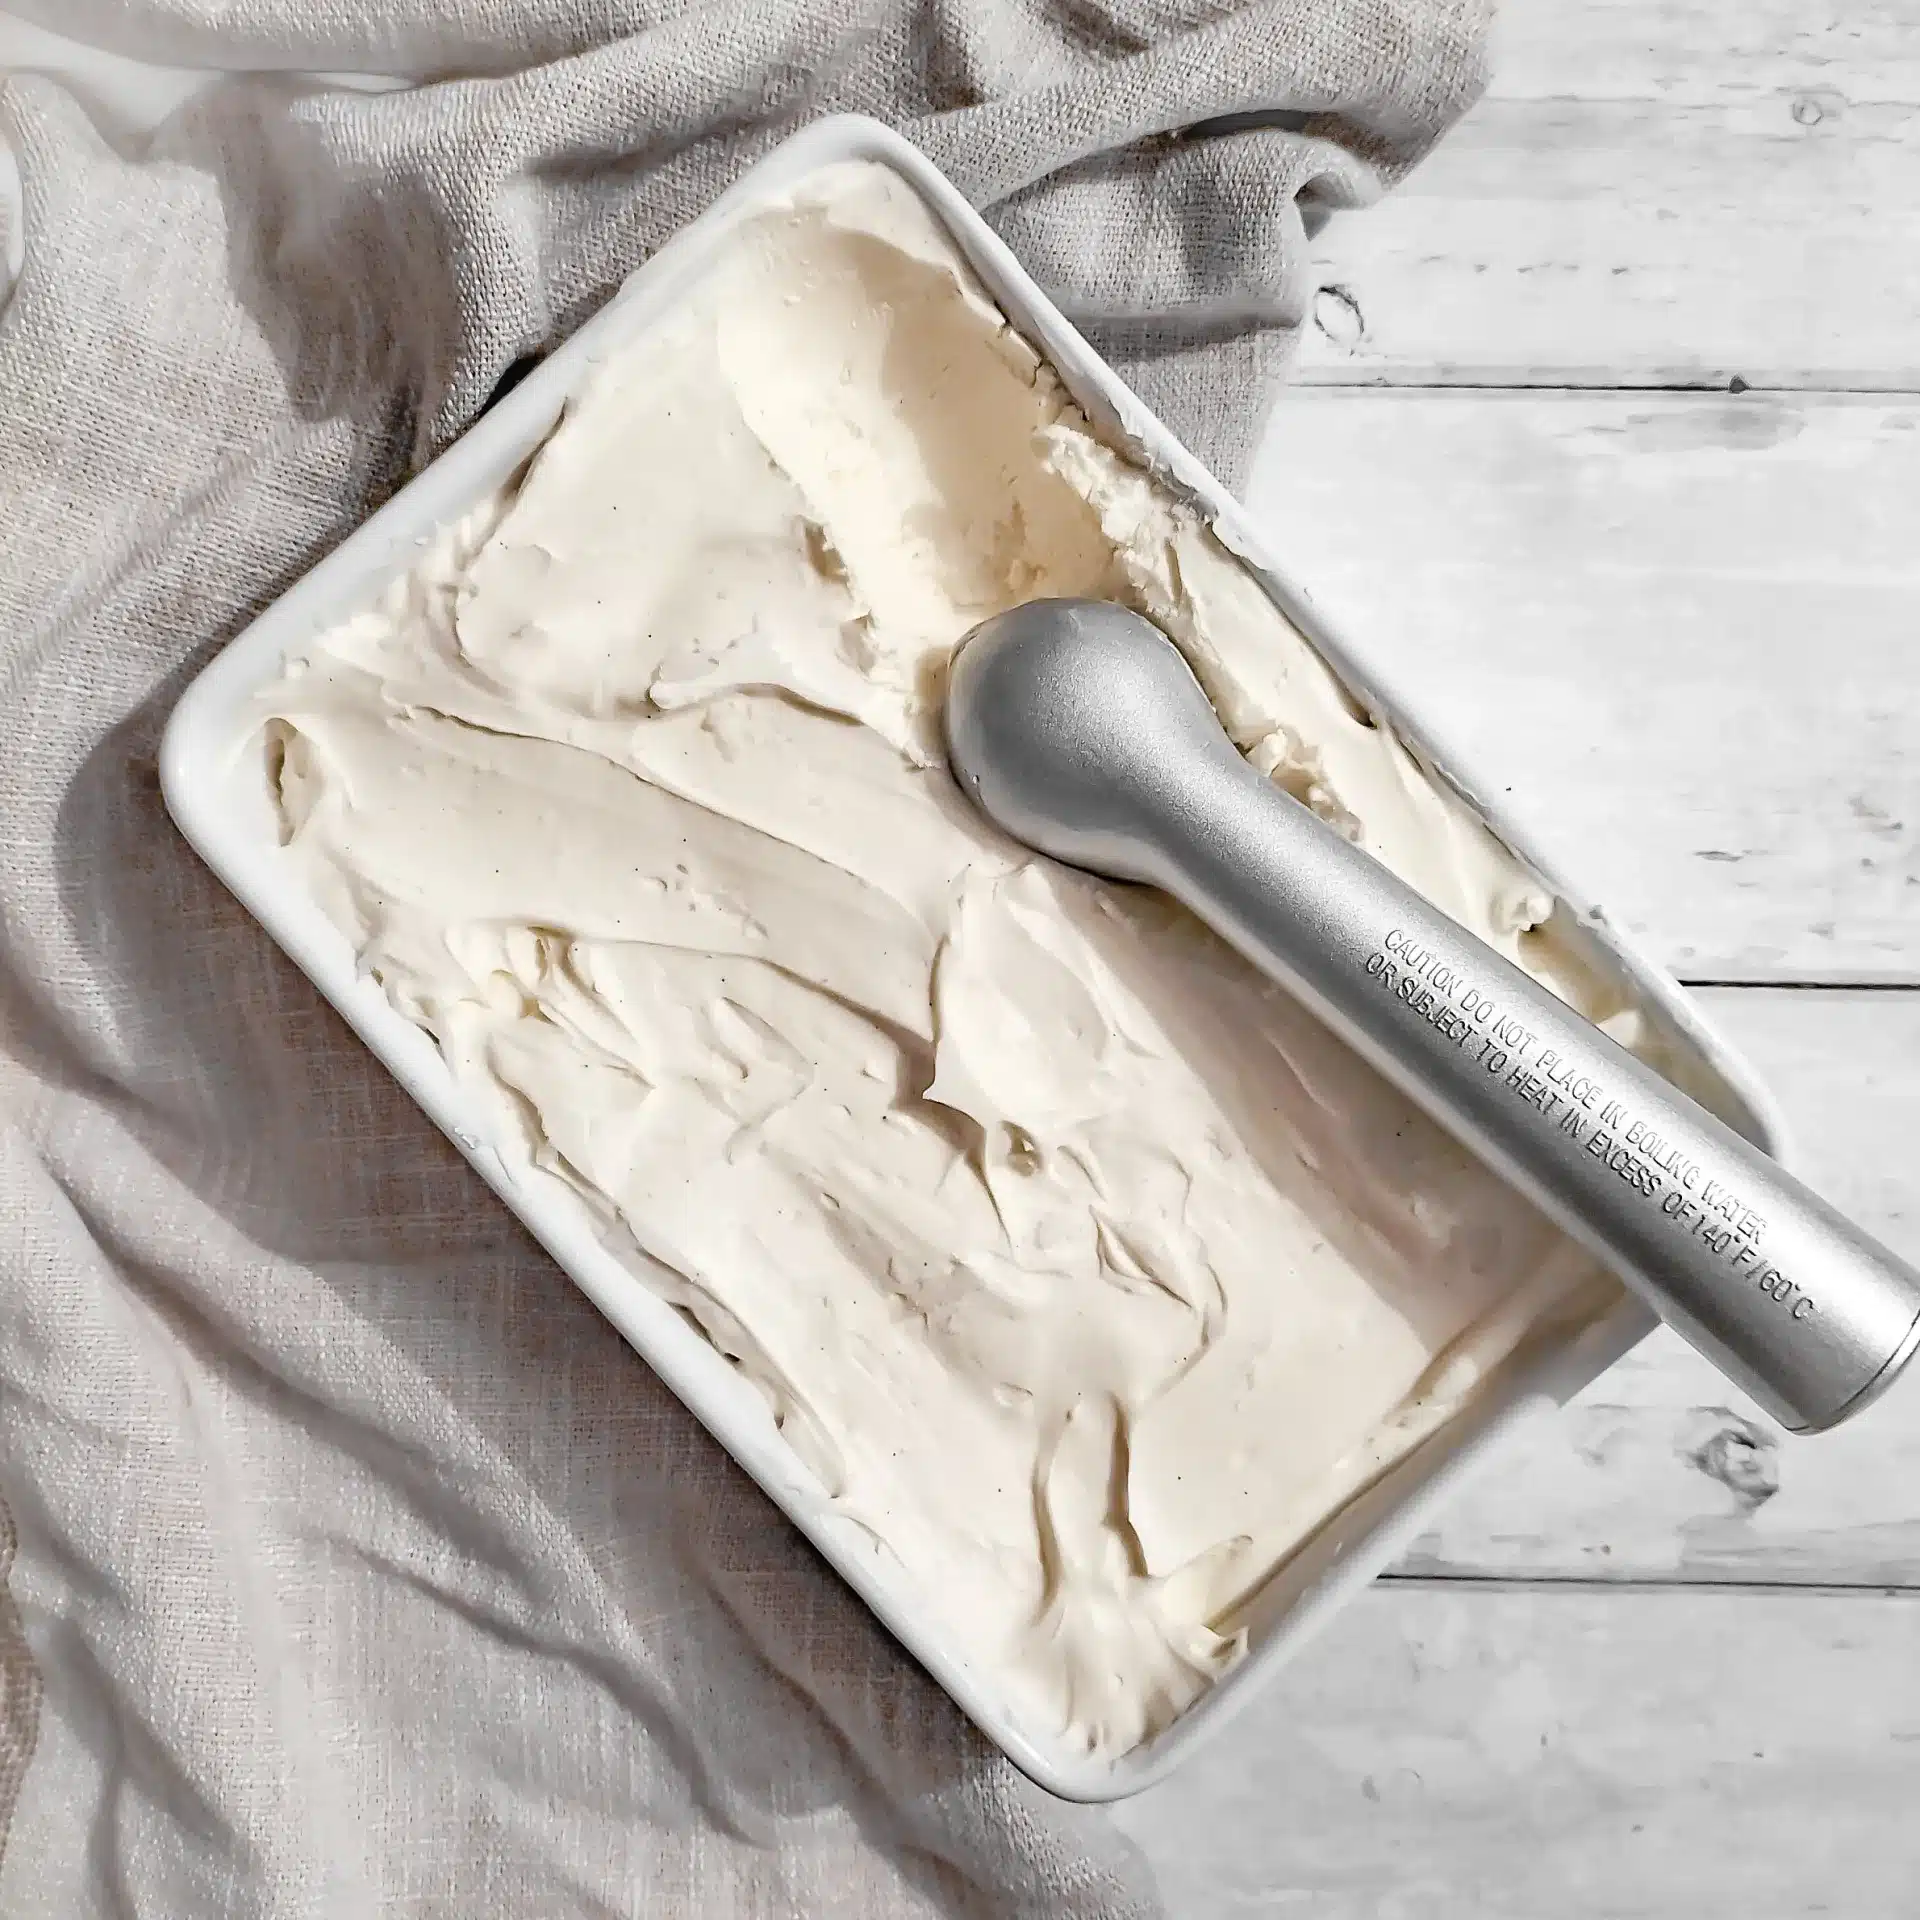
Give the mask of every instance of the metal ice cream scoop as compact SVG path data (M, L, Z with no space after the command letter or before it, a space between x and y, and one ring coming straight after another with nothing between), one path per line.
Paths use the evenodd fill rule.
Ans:
M970 634L953 660L944 720L955 777L983 812L1011 836L1067 864L1164 889L1312 1008L1384 1074L1635 1289L1685 1339L1795 1432L1827 1429L1863 1407L1920 1347L1920 1277L1758 1150L1251 767L1235 749L1181 654L1150 621L1108 602L1057 600L1033 602L988 620Z

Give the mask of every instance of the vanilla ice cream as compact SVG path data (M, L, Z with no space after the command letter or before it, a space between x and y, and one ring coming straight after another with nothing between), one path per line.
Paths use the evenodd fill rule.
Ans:
M521 1179L565 1182L620 1250L643 1249L671 1273L670 1295L759 1388L828 1497L894 1555L943 1634L1040 1736L1118 1754L1167 1724L1240 1654L1246 1600L1341 1505L1450 1416L1539 1320L1595 1312L1612 1290L1583 1256L1305 1013L1165 898L1090 881L999 838L950 783L938 711L948 652L985 615L1042 594L1112 597L1149 614L1180 644L1248 759L1499 949L1631 1036L1631 1010L1600 1002L1536 929L1552 903L1464 806L1364 712L1194 513L1095 435L905 183L876 164L832 166L737 224L677 311L594 372L518 482L445 534L379 605L319 640L255 709L291 862L404 1014L431 1033Z

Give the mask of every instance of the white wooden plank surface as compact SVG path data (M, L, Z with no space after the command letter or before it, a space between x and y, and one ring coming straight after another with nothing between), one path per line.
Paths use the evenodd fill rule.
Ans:
M1780 1583L1920 1588L1920 1374L1911 1375L1876 1406L1830 1435L1789 1439L1673 1336L1662 1331L1610 1372L1571 1407L1513 1447L1451 1505L1405 1560L1402 1571L1472 1577ZM1812 1184L1898 1250L1920 1259L1920 993L1732 990L1701 996L1779 1094L1801 1142L1800 1166Z
M1920 1882L1920 1601L1912 1597L1644 1589L1486 1589L1376 1585L1256 1703L1165 1785L1117 1809L1118 1822L1146 1846L1175 1920L1297 1914L1317 1920L1793 1920L1908 1920Z
M1320 279L1341 291L1321 297L1303 352L1302 378L1345 383L1724 386L1735 375L1759 387L1912 388L1920 366L1920 45L1911 0L1632 0L1507 0L1489 95L1387 202L1358 216L1334 218L1315 249Z
M1510 0L1493 96L1391 202L1329 227L1304 380L1278 411L1252 501L1320 602L1394 660L1404 685L1500 784L1553 850L1680 970L1698 979L1920 981L1920 653L1917 649L1920 348L1920 19L1908 0ZM1357 1920L1896 1917L1920 1911L1920 1387L1912 1383L1838 1435L1788 1442L1677 1343L1663 1336L1454 1504L1402 1569L1376 1587L1208 1753L1118 1817L1148 1847L1176 1916L1301 1913ZM1715 1010L1783 1094L1810 1175L1900 1246L1920 1250L1920 996L1748 989L1712 993Z
M1838 396L1359 392L1295 391L1281 402L1248 493L1251 507L1316 601L1392 664L1407 693L1510 799L1564 866L1687 978L1771 980L1920 980L1920 401Z

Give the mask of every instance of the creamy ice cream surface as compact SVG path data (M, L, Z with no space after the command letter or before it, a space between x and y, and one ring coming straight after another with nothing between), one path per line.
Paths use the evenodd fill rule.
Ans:
M757 1385L832 1501L894 1555L944 1635L1039 1737L1118 1754L1167 1724L1240 1654L1240 1607L1313 1530L1462 1405L1542 1315L1588 1312L1611 1295L1592 1265L1353 1055L1175 906L1027 856L969 810L944 767L938 709L949 650L983 616L1041 594L1114 597L1154 617L1183 648L1244 753L1454 915L1544 978L1557 962L1535 927L1551 904L1462 804L1361 711L1240 564L1172 493L1100 442L907 185L876 164L844 164L740 220L682 304L594 372L517 483L442 536L376 607L328 634L262 696L255 715L292 869L352 940L398 1009L430 1033L522 1180L564 1182L617 1248L659 1261L671 1295Z

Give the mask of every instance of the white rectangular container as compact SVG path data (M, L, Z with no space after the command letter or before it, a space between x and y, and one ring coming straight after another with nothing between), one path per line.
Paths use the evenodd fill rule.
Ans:
M1571 936L1604 973L1622 980L1696 1066L1693 1089L1757 1144L1779 1153L1782 1129L1752 1075L1668 978L1552 872L1390 690L1362 647L1333 635L1220 486L1097 357L950 184L910 145L877 123L847 116L816 122L784 144L628 279L621 292L427 469L228 646L183 695L164 734L159 769L167 804L182 833L621 1333L990 1738L1037 1783L1069 1799L1123 1798L1161 1778L1298 1652L1321 1621L1403 1552L1458 1480L1526 1422L1563 1403L1650 1329L1652 1318L1633 1301L1557 1345L1541 1344L1504 1370L1474 1404L1341 1512L1261 1592L1247 1658L1157 1739L1114 1762L1092 1761L1013 1719L994 1679L935 1633L893 1561L837 1515L775 1431L764 1401L649 1284L635 1258L605 1248L582 1205L557 1182L502 1162L427 1036L390 1007L379 985L359 974L351 945L292 881L277 856L277 826L256 756L243 756L245 703L319 634L361 609L418 560L424 540L499 488L544 440L591 367L650 326L702 272L716 241L741 213L823 165L856 158L883 162L908 180L942 221L1004 312L1053 365L1086 413L1199 507L1361 701L1394 726L1559 896Z

